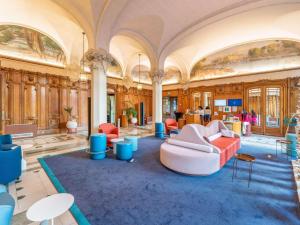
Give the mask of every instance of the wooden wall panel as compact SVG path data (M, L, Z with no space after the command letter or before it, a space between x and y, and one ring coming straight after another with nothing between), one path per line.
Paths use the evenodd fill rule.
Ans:
M25 85L24 92L24 102L25 114L24 119L25 123L34 124L36 123L37 117L37 94L36 87L33 85Z
M78 117L78 91L75 89L71 89L70 92L70 107L71 105L73 110L72 111L73 117L74 115L77 119Z
M0 68L1 82L1 132L5 132L3 128L5 125L22 124L38 124L38 134L58 132L60 128L65 128L65 124L68 119L63 107L72 106L74 109L73 113L77 116L79 116L79 127L82 123L86 130L87 122L87 96L89 96L90 85L89 82L71 82L68 77L58 76L50 74L44 74L26 71L4 68ZM83 99L81 101L81 95Z
M81 90L80 95L80 112L80 116L79 120L80 122L80 126L86 128L88 127L88 91L86 90Z

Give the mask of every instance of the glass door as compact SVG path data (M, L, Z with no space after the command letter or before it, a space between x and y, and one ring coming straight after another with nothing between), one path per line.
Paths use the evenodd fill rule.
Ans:
M282 88L273 86L260 86L262 87L249 88L247 91L247 103L246 110L248 113L247 117L252 126L251 129L253 133L256 133L269 135L273 135L277 136L281 134L283 124L282 123L283 119L282 104L283 99L282 98Z
M248 90L248 109L246 109L248 115L246 115L247 120L251 123L252 129L253 132L258 133L263 133L263 122L261 119L262 111L262 88L252 88Z
M267 134L271 135L275 135L281 131L282 122L281 103L281 88L279 87L266 87L265 90L265 129L264 133Z

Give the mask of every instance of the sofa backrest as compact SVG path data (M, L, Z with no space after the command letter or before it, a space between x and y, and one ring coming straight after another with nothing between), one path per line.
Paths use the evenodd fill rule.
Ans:
M12 135L10 134L6 134L4 135L0 135L0 144L12 144Z
M108 123L104 123L100 125L99 128L104 132L102 133L111 134L116 127L117 126L112 125L114 124Z
M179 134L174 137L174 139L182 141L196 144L209 146L213 148L215 151L213 152L220 152L220 150L216 147L212 145L206 140L205 139L204 134L203 136L200 132L201 130L201 133L203 128L200 127L206 127L196 124L189 124L184 126Z

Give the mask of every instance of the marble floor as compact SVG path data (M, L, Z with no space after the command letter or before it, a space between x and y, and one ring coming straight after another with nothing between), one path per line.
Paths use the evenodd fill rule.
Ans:
M58 192L57 191L38 162L37 159L41 157L60 154L89 148L86 131L78 134L60 134L39 136L35 138L16 140L16 143L22 146L25 158L27 162L27 169L24 171L20 180L9 185L9 191L13 196L15 198L16 204L13 221L12 225L34 225L39 224L27 220L26 215L26 211L32 204L40 199ZM270 137L259 135L253 135L249 137L242 137L242 143L247 143L255 145L267 146L273 148L275 152L276 137ZM140 128L132 127L120 130L120 136L131 135L142 137L153 135L152 128L153 127L149 126ZM73 225L77 224L70 212L66 212L65 214L55 219L55 225ZM300 164L297 161L293 162L295 174L299 174L294 177L298 185L298 189L300 194ZM270 153L270 157L274 157L274 152Z

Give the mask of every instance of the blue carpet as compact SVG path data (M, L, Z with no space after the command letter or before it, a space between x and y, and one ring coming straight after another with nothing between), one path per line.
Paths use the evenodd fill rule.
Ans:
M300 224L300 220L297 195L293 178L291 164L283 155L272 159L267 158L267 154L275 151L271 149L244 145L240 151L254 155L258 159L254 165L253 178L249 189L247 185L248 173L248 163L239 163L238 177L232 182L232 160L228 162L222 170L215 174L207 177L185 176L177 174L163 167L159 160L159 147L162 141L153 137L139 139L139 149L135 154L135 162L131 163L116 160L111 156L104 160L98 161L90 160L85 152L81 151L42 159L41 163L50 177L55 175L55 185L62 185L64 190L74 195L76 204L91 225L125 225L129 224L144 225L197 225L257 225Z

